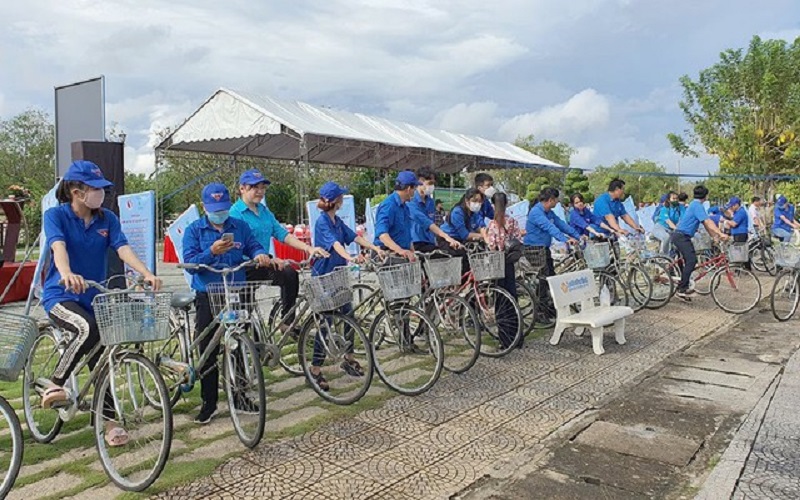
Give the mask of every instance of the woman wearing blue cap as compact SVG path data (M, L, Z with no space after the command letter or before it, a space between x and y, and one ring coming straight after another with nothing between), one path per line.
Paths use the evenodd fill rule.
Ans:
M157 291L162 283L140 260L129 245L116 214L102 207L106 188L114 185L104 178L99 167L92 162L81 160L72 163L58 187L57 198L62 204L46 211L43 220L47 248L52 254L46 274L43 293L43 306L57 327L71 334L72 338L55 369L51 380L52 384L42 395L42 408L61 407L70 400L63 386L82 357L89 353L101 341L91 302L99 290L87 287L86 280L104 282L107 276L107 249L113 248L123 262L140 274ZM121 446L127 443L129 438L126 431L113 422L107 422L105 439L110 446ZM88 364L92 370L100 357L99 352Z
M779 196L776 202L774 213L774 223L772 229L773 234L782 242L786 242L790 241L793 231L800 229L800 223L794 220L795 210L795 206L788 202L787 198L783 196Z
M329 253L330 257L316 259L312 267L312 276L318 276L330 273L339 267L346 266L348 262L358 262L362 259L359 255L351 256L348 252L346 246L354 242L364 248L374 250L382 259L384 255L383 250L355 233L336 213L342 207L344 196L348 191L330 180L322 186L319 191L320 199L316 206L323 212L316 222L314 229L314 240L317 245ZM325 349L320 339L315 339L313 360L310 369L311 374L320 388L325 391L329 390L329 385L320 370L325 358ZM350 355L345 355L345 360L342 364L342 369L352 376L363 376L364 372L359 363ZM341 312L348 315L352 310L352 306L348 304L342 307Z
M246 257L257 260L260 267L271 266L271 261L265 249L257 239L247 224L230 216L231 203L229 191L222 183L210 183L203 188L201 196L206 215L190 224L185 231L183 239L183 262L191 264L201 264L217 267L233 267L242 263ZM219 386L219 372L217 366L219 344L200 370L204 375L201 379L202 408L194 421L200 424L207 424L213 418L217 409ZM191 288L196 292L195 305L195 332L203 332L213 320L207 288L209 284L222 282L222 275L206 270L188 270L192 276ZM234 398L234 406L241 411L256 413L260 410L244 391L239 394L227 394L228 398ZM242 282L246 280L246 272L240 270L232 276L233 282ZM213 339L211 335L207 335L200 342L201 353L205 350ZM225 234L230 234L230 238L225 238Z
M267 186L271 183L256 168L243 172L239 180L240 199L230 208L230 216L243 221L248 225L263 248L269 251L272 238L291 247L304 252L312 256L328 256L327 252L317 247L310 246L291 235L279 222L267 206L263 202ZM282 311L284 315L294 307L299 293L299 277L297 272L280 259L271 258L272 266L247 270L247 281L270 281L281 290ZM288 324L283 324L279 327L283 333L289 329ZM296 327L292 333L296 335L300 332ZM291 323L294 318L290 316L286 319Z

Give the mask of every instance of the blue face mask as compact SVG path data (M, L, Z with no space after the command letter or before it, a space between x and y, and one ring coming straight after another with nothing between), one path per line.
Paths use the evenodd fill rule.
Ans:
M224 210L222 211L212 212L208 212L207 215L210 222L214 224L221 225L229 218L229 210Z

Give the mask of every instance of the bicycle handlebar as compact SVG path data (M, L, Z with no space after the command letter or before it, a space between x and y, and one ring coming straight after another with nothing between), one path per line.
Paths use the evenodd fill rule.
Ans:
M187 270L204 270L224 275L231 274L248 267L255 267L258 262L254 259L245 261L236 266L230 267L215 267L204 264L194 263L181 263L176 266L177 268Z

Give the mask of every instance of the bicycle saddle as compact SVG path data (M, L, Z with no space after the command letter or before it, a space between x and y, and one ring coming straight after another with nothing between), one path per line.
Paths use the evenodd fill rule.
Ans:
M177 309L188 309L193 303L195 299L195 295L194 292L188 291L174 292L171 298L171 307Z

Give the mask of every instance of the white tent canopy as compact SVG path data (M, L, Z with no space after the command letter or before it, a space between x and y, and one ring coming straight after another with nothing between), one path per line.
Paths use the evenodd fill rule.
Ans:
M465 168L477 169L518 168L530 167L561 168L559 165L506 142L491 141L478 137L438 130L425 129L406 123L378 117L317 107L298 102L285 102L221 88L156 148L160 151L194 152L374 168L415 169L423 165L431 165L437 172L452 173Z

